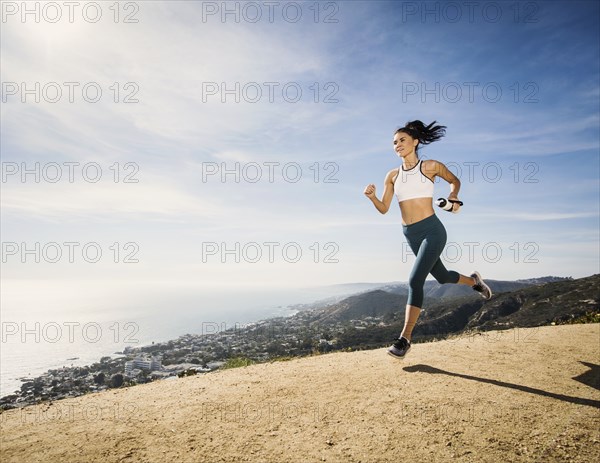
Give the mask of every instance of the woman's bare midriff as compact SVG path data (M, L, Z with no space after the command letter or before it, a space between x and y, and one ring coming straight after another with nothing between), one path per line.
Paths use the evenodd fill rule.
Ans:
M422 198L418 198L410 199L399 202L402 218L402 225L410 225L426 218L434 214L432 203L432 198L428 197L424 197Z

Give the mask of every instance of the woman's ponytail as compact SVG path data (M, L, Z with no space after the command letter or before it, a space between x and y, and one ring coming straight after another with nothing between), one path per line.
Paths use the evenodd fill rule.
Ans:
M420 144L426 145L442 138L445 134L446 126L435 125L437 121L433 121L430 125L425 126L423 122L419 120L415 120L407 123L404 127L397 129L395 133L401 132L406 133L415 139L418 139Z

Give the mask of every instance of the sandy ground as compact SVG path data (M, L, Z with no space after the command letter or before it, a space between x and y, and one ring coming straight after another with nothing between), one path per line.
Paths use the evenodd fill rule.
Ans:
M385 349L331 354L235 369L104 392L1 413L1 462L13 462L275 462L495 462L600 462L600 366L600 324L510 330L414 346L403 362L386 355Z

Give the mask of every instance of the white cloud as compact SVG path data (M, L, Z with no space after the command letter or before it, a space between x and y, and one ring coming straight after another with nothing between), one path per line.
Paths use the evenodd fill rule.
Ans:
M3 186L1 203L5 218L36 219L61 223L84 221L89 223L98 222L149 221L163 221L184 223L195 220L214 220L222 215L220 205L216 199L192 195L177 187L172 181L146 177L142 183L115 183L108 181L94 184L85 182L73 183L62 182L54 184L43 183L37 184L21 183Z
M494 211L494 213L480 213L476 216L479 218L492 218L497 220L506 219L525 221L552 221L587 218L599 216L598 212L577 212L571 213L549 212L520 212L498 211Z

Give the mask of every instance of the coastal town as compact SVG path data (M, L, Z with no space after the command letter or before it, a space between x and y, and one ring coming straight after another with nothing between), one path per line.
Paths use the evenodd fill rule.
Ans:
M337 324L329 324L322 326L315 324L315 312L306 310L289 317L279 317L248 324L228 327L224 324L206 323L199 327L202 334L186 334L175 340L138 347L127 346L114 357L106 356L89 366L64 367L50 370L35 379L26 379L18 391L0 398L0 409L17 408L45 401L52 401L115 388L132 386L153 381L211 372L217 369L332 351L338 347L335 334L344 332L347 328L360 329L383 322L380 318L374 317Z

